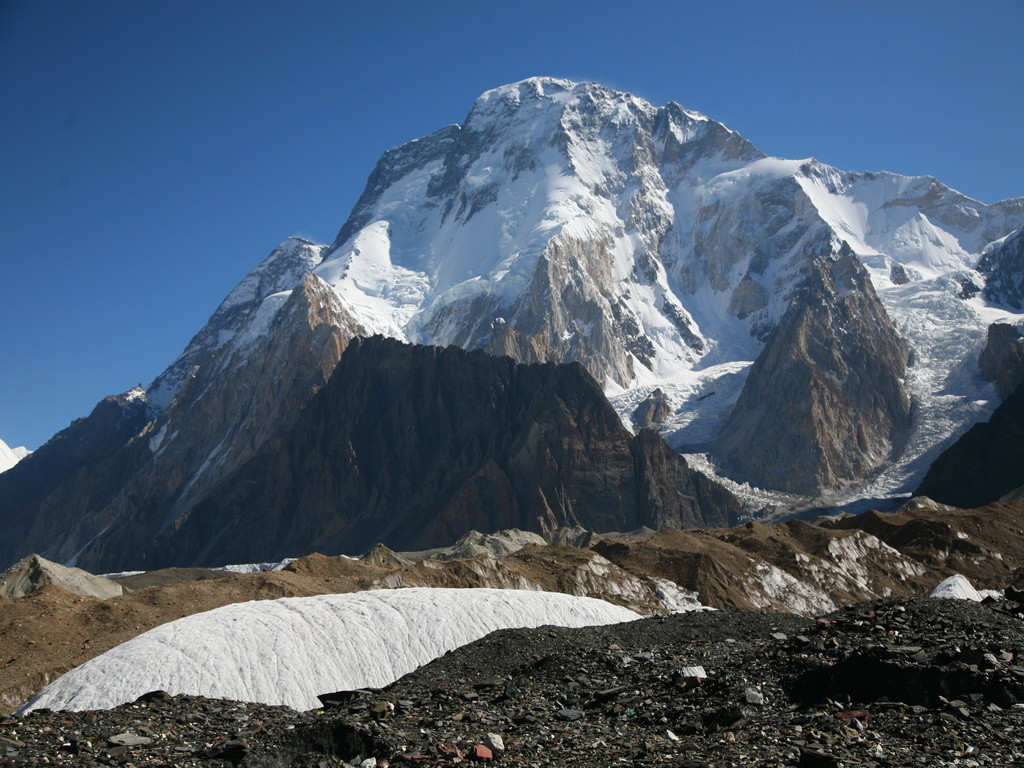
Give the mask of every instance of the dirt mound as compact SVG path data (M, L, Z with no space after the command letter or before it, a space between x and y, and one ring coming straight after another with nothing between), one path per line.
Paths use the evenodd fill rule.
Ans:
M464 535L451 547L434 554L435 559L445 560L458 559L486 555L497 557L503 557L530 545L545 545L545 539L536 533L514 529L507 529L495 533L483 534L474 530Z
M104 599L120 595L124 592L122 586L110 579L94 575L80 569L67 567L47 560L38 555L33 554L24 558L0 575L0 596L12 598L23 597L47 585L53 585L75 594Z
M382 544L377 544L365 555L360 560L365 563L380 565L408 566L412 564L412 561L394 552Z

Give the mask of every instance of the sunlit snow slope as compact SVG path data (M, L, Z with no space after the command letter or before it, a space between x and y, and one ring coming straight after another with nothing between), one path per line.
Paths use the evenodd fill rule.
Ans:
M557 594L507 590L411 588L234 604L159 626L95 658L54 681L24 707L23 712L38 708L79 710L111 708L154 690L291 706L299 710L318 706L317 694L366 687L382 687L448 651L500 629L552 625L574 627L617 623L637 619L636 613L600 600Z

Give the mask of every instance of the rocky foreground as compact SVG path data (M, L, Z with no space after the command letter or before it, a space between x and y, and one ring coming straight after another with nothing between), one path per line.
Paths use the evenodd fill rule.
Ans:
M1024 617L1014 603L985 604L924 598L859 603L820 619L734 610L656 617L621 625L573 630L547 628L498 632L442 657L384 689L323 696L325 708L302 713L282 708L155 693L110 711L70 713L43 712L0 718L0 766L138 766L294 766L389 765L449 766L465 760L520 766L803 766L807 768L838 766L1008 766L1024 760Z

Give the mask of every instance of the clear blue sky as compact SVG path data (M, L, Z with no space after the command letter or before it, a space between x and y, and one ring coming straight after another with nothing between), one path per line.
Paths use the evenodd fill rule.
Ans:
M258 2L140 2L5 0L0 5L0 245L0 439L34 449L105 396L151 380L174 359L236 281L290 234L328 242L340 228L381 151L463 119L478 94L492 87L536 74L595 81L662 103L672 100L721 120L773 156L818 158L844 169L930 174L984 203L1024 194L1024 3L1019 0L896 2L600 2Z

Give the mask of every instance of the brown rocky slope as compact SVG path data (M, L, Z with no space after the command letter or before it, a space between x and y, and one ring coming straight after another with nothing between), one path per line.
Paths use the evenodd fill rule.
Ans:
M812 495L862 479L880 467L900 444L911 422L911 402L903 384L909 352L873 289L868 273L845 244L835 256L822 256L809 265L806 279L753 365L735 407L715 443L726 467L755 484L792 493Z

